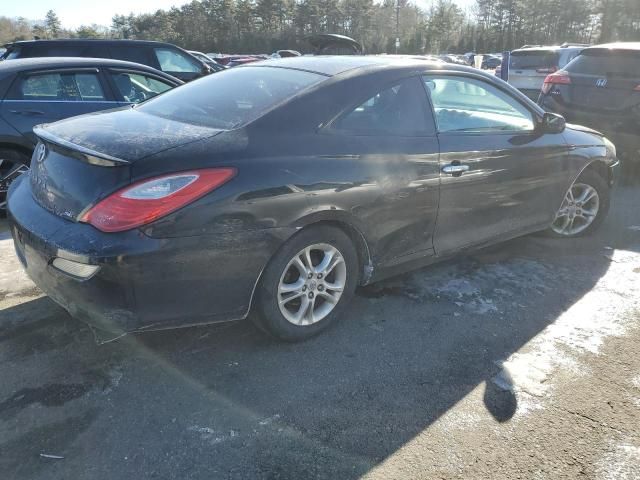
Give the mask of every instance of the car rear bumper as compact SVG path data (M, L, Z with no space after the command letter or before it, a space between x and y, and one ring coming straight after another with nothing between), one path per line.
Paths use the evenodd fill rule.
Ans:
M27 273L37 286L75 317L99 328L117 333L168 328L244 318L248 312L254 288L263 268L289 232L277 229L236 232L226 234L175 238L150 238L138 230L112 234L103 233L89 225L70 221L57 216L40 207L32 198L29 182L20 177L12 186L9 196L9 222L17 254ZM86 278L79 278L55 267L54 260L58 258L66 263L95 266L97 270Z

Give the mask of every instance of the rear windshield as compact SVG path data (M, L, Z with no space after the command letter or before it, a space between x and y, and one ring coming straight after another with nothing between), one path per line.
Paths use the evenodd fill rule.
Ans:
M553 51L536 50L534 51L516 51L511 54L510 59L510 69L539 69L557 67L559 62L559 54Z
M632 51L613 51L606 49L590 49L584 51L564 68L572 73L607 76L615 76L640 78L640 52Z
M147 113L183 122L222 129L231 129L250 122L272 107L299 92L327 78L320 74L288 69L264 67L238 67L210 75L172 90L147 102L142 103L138 108Z

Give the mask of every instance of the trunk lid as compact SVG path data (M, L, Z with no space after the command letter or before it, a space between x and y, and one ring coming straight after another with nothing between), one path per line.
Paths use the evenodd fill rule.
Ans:
M86 210L98 201L131 182L131 166L138 160L165 150L217 135L221 130L179 122L139 112L134 109L128 108L123 110L81 116L34 128L34 132L39 140L31 161L30 180L33 197L44 208L57 215L76 222Z
M636 103L640 100L640 96L633 90L640 82L640 78L636 81L605 74L600 75L584 74L570 74L571 82L567 89L568 97L563 100L569 105L574 105L582 108L586 110L594 110L612 113L621 111L628 108L632 105L634 97L638 97Z
M69 146L75 146L131 163L164 150L213 136L223 130L177 121L143 112L134 107L126 107L122 109L105 112L98 112L63 120L41 127L51 138L55 137Z
M559 54L553 50L537 50L524 50L512 52L509 65L509 83L515 87L521 89L539 90L543 84L544 78L558 68L559 60Z
M586 50L564 69L570 74L571 82L564 91L563 99L566 104L579 107L587 111L591 110L606 113L620 113L640 104L640 92L634 89L640 87L640 52L624 51L612 51L608 49L592 48Z

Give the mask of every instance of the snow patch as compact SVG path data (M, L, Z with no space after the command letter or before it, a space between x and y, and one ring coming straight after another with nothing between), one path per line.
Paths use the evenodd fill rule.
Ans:
M639 259L636 253L622 251L616 251L612 254L613 260L608 271L587 294L562 314L542 332L531 340L525 347L505 360L500 366L511 376L513 390L524 392L534 397L541 397L547 394L553 382L549 381L555 369L561 367L568 368L578 375L585 372L577 357L582 353L598 354L601 347L608 337L623 335L631 325L633 318L629 313L640 306L636 292L640 291L640 276L632 272L633 264ZM610 300L617 297L618 301Z
M640 447L629 443L625 443L614 446L597 465L597 474L596 478L599 480L635 480L640 478Z

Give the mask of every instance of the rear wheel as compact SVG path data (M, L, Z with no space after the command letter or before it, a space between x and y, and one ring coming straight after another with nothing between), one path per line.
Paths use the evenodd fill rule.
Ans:
M317 334L336 321L353 296L358 280L358 263L356 250L348 235L338 228L323 225L306 229L295 236L277 253L264 271L257 293L253 318L260 328L278 338L289 341L303 340Z
M567 192L560 208L550 228L552 235L560 237L576 237L588 234L597 229L604 220L609 208L609 187L603 178L594 171L589 170L583 173L572 185Z
M12 182L21 174L28 170L29 157L27 155L15 150L7 149L0 149L0 216L6 215L7 193Z

